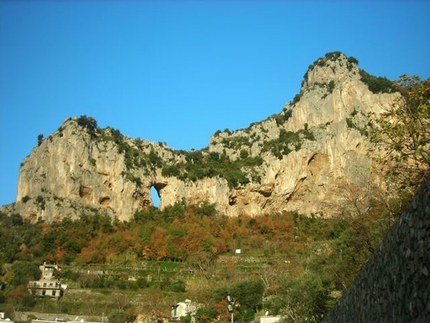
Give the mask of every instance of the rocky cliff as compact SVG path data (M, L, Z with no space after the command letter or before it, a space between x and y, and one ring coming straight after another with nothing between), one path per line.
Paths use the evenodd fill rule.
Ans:
M199 151L175 151L163 144L125 137L117 130L111 128L99 129L94 119L85 117L67 119L57 131L39 143L21 165L16 203L2 207L3 212L15 212L33 220L40 218L49 221L65 217L75 218L88 211L100 210L120 220L129 220L136 211L152 205L150 190L154 186L160 197L160 209L184 200L189 204L213 203L220 213L232 216L243 214L255 215L264 213L294 210L304 214L319 213L330 215L341 212L350 204L357 208L365 208L370 189L385 190L385 184L374 160L375 155L365 129L370 114L377 116L390 106L399 95L398 93L377 93L370 91L354 58L335 52L320 58L310 66L305 75L300 92L293 101L286 104L280 113L254 123L248 128L235 131L217 132L211 137L209 147Z

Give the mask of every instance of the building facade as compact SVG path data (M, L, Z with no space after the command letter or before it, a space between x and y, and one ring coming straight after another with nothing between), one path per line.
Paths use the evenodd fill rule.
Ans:
M28 284L28 289L31 294L37 296L44 297L48 297L58 299L62 297L65 289L67 288L67 285L61 285L58 277L60 272L61 272L61 268L57 265L47 264L45 263L39 267L42 273L42 277L37 281L30 281Z

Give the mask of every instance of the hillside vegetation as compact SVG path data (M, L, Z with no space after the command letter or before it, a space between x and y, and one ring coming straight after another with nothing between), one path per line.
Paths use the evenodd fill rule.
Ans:
M7 311L27 310L94 315L111 314L114 318L119 311L131 318L140 313L162 316L168 316L171 304L188 298L201 304L197 316L203 319L228 318L226 295L233 295L237 302L236 316L238 320L252 321L255 315L267 310L272 314L283 314L295 321L302 319L318 320L330 308L352 281L361 267L368 259L396 218L398 211L391 211L375 201L372 211L362 216L347 214L341 218L326 219L319 216L306 217L296 213L269 214L251 218L245 215L235 218L215 214L213 205L191 206L180 203L161 211L155 208L148 211L137 212L131 222L111 221L109 217L97 213L72 221L65 219L61 222L49 224L44 222L30 224L18 215L8 217L1 213L1 264L12 264L2 267L3 288L0 299ZM38 265L45 261L63 265L61 280L69 285L64 298L57 302L33 298L25 288L27 281L39 278ZM97 299L97 306L88 306L88 294L84 293L77 297L75 293L79 289L93 290L92 298ZM241 249L241 254L235 254L236 249Z

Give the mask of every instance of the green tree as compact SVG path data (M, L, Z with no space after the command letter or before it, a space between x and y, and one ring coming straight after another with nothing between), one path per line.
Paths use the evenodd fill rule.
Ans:
M215 302L220 302L226 299L229 294L233 298L235 303L237 306L235 316L239 321L243 321L247 322L253 320L255 314L259 308L262 302L264 289L264 283L260 280L246 280L248 281L243 281L230 286L219 287L213 291L213 298Z
M323 284L320 276L307 271L305 274L299 277L288 278L281 284L281 293L284 305L283 312L285 316L282 321L285 322L319 322L327 311L327 302L329 299L327 289L323 287Z
M231 293L237 300L240 304L239 312L246 312L246 310L250 310L254 312L257 312L259 306L261 305L264 288L263 282L260 280L255 280L251 281L246 281L238 283L232 287Z
M377 122L376 126L372 130L372 140L386 150L383 160L388 166L392 178L402 181L404 186L410 188L414 188L429 174L430 156L430 78L423 81L417 76L410 76L402 75L399 79L395 81L400 90L402 97L395 101L387 113L383 115Z
M43 134L39 134L37 138L38 142L38 146L40 146L41 145L43 141L43 136L44 138Z
M361 81L365 83L368 87L369 90L373 93L386 93L395 92L396 88L395 83L394 83L385 77L378 77L371 75L365 71L364 70L360 70Z
M20 285L25 284L30 280L36 280L40 279L41 275L38 265L39 264L35 262L20 261L16 262L12 265L13 274L14 272L13 278L11 282L11 285L15 286L19 286Z
M14 309L19 311L22 310L29 310L35 305L35 301L33 296L29 294L29 293L26 286L24 285L19 285L11 290L8 294L8 299L10 303L14 304Z
M79 125L87 130L89 134L93 137L95 136L96 132L98 129L97 121L93 118L92 117L88 117L85 115L81 115L77 120L78 125Z

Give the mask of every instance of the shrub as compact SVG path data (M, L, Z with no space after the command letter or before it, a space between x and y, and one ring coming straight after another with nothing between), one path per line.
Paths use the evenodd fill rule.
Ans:
M294 98L293 99L292 103L293 105L300 101L302 94L302 92L301 92L297 94L296 94Z
M292 110L287 110L284 114L280 114L276 116L275 117L276 124L279 126L285 123L292 115Z
M348 69L351 70L354 65L358 65L359 63L359 62L355 57L351 56L349 57L348 58Z
M240 152L240 158L244 159L248 157L249 154L247 150L242 149Z
M184 281L182 280L178 280L170 284L169 288L172 292L176 292L180 293L181 292L185 292L186 290L186 285Z
M216 318L219 314L218 313L215 309L209 307L205 307L203 308L199 308L196 313L196 317L198 322L207 322L211 321Z
M131 319L129 314L123 310L112 310L108 315L108 319L110 323L122 323L130 321Z
M156 154L154 150L151 150L149 154L149 159L152 164L152 165L157 166L161 166L162 164L162 159Z
M36 198L36 203L43 211L45 208L45 201L43 197L44 196L38 195Z
M332 93L335 87L335 83L334 80L331 80L328 85L328 92L331 93Z
M180 175L180 171L177 165L171 165L169 166L164 166L162 169L162 175L167 177L171 176L172 177L178 176Z
M387 93L396 92L397 88L395 84L391 81L385 77L376 77L372 75L371 75L363 70L360 70L361 81L367 85L369 90L373 93L377 94L378 93Z
M21 215L15 213L11 215L11 220L13 225L16 226L20 226L24 224L24 221Z

